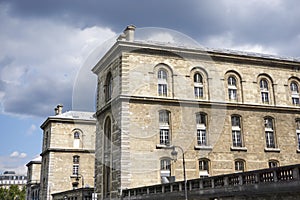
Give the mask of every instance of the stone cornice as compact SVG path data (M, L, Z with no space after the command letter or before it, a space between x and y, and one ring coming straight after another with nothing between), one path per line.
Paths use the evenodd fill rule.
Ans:
M69 153L93 153L93 154L95 153L95 149L74 149L58 148L47 148L47 149L43 151L40 155L42 156L51 152Z
M74 123L85 124L89 124L94 125L92 124L96 125L96 121L94 118L93 120L79 119L62 118L50 117L48 117L43 123L40 127L42 129L43 129L50 123L56 122L65 123L71 123L76 124Z
M197 105L197 108L200 104L202 108L203 107L221 109L232 109L249 110L253 111L254 110L263 112L268 111L280 112L285 113L293 113L300 114L300 108L298 107L289 106L269 105L260 104L240 103L225 102L209 101L204 101L185 99L163 98L157 97L135 96L120 95L113 100L115 102L119 101L123 101L139 103L157 104L162 105L186 106L190 106L192 107ZM105 110L111 107L110 103L109 105L106 105L96 112L97 116Z
M229 62L235 63L252 64L263 65L271 67L288 67L293 68L300 69L300 61L295 59L287 58L283 58L279 57L260 54L254 54L242 52L236 52L227 50L217 50L205 48L193 48L174 46L169 46L162 44L146 43L139 41L130 42L126 41L117 41L106 53L95 66L92 70L96 75L104 68L108 65L116 58L120 56L122 52L137 52L144 53L162 55L166 54L161 52L169 52L167 55L171 54L179 56L186 59L189 58L193 59L206 60Z

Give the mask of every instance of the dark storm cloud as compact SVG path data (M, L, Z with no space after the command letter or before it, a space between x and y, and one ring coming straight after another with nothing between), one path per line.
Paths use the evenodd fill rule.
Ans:
M113 29L114 31L119 32L127 25L132 23L139 27L160 27L169 28L184 32L186 30L187 34L200 33L207 33L210 31L216 31L223 28L223 23L218 23L218 18L223 17L218 7L221 6L222 2L215 1L193 0L188 1L174 0L168 0L160 1L156 0L150 1L130 0L132 1L114 0L106 1L90 0L86 1L76 0L67 0L63 1L59 0L47 0L43 1L37 0L32 0L22 1L14 0L10 2L10 14L19 17L37 18L35 17L48 18L55 18L82 27L98 25L103 26L107 26Z

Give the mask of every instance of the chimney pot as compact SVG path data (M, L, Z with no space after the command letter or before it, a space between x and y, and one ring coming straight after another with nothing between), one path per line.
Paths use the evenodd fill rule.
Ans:
M125 36L127 41L133 42L134 40L134 36L135 28L137 28L133 25L129 25L129 27L128 25L124 31Z
M57 105L58 106L54 109L55 111L55 115L59 115L62 114L63 105L61 104Z

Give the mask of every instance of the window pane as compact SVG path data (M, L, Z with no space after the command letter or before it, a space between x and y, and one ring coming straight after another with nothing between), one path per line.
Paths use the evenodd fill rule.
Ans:
M274 133L269 131L266 131L266 144L267 148L275 148L274 135Z
M268 128L273 129L273 120L270 118L265 118L265 128Z
M268 103L269 101L269 99L268 92L261 92L261 96L263 104L264 103Z
M160 129L160 144L168 145L169 143L169 130L167 129Z
M232 136L233 146L236 147L242 147L241 132L239 131L232 131Z
M244 162L242 161L235 161L235 170L238 171L244 171Z
M228 89L228 93L230 101L231 100L236 100L237 98L237 90L235 89Z
M267 92L268 88L268 82L267 81L263 79L263 80L260 81L260 89L262 90L266 90Z
M74 134L74 139L80 139L80 134L77 130Z
M73 175L78 175L79 173L78 174L79 170L79 165L73 165Z
M292 97L292 101L293 105L299 105L300 103L299 98L297 97Z
M170 170L171 168L171 164L170 160L166 159L165 160L161 160L161 170Z
M236 79L232 76L231 75L228 79L228 85L232 86L236 86Z
M231 120L232 124L232 126L235 126L240 127L240 117L238 116L232 116Z
M197 74L194 74L194 82L197 83L203 83L202 77L199 73L195 73Z
M209 164L207 160L200 160L199 163L199 170L202 171L206 170L209 171Z
M295 82L293 82L290 84L290 88L293 93L299 93L298 86Z
M197 141L198 145L206 145L206 130L199 130L198 128L197 133Z
M168 80L167 79L167 72L164 70L159 70L158 73L158 79Z
M167 96L167 84L158 84L158 92L159 96Z
M206 115L202 113L198 113L197 115L196 113L196 123L198 124L202 124L206 125Z
M194 93L196 98L200 98L203 97L203 87L194 87Z
M169 112L165 110L161 111L159 113L159 123L168 124L169 124Z

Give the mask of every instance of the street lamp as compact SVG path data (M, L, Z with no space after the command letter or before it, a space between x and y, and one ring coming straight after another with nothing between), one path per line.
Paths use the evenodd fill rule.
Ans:
M172 149L171 155L175 163L177 161L177 157L178 153L175 149L176 148L180 149L182 153L183 163L183 167L184 183L184 188L185 200L188 200L187 193L187 181L186 176L185 161L184 152L182 148L183 147L177 146L170 146L172 147L167 147L168 149Z

